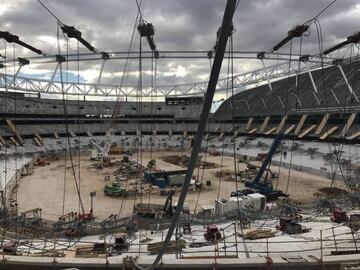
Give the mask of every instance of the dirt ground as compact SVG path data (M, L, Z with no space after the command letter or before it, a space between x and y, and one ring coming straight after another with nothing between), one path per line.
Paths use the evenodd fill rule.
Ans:
M38 207L42 208L42 213L44 218L56 220L63 212L79 211L79 201L75 185L75 181L69 159L67 161L65 182L65 159L50 161L48 166L35 168L34 174L21 178L18 184L17 197L19 212ZM112 173L116 167L106 168L99 170L92 166L96 162L90 160L90 154L83 154L80 158L80 191L85 211L90 211L90 192L97 191L94 200L94 213L97 218L102 219L112 214L117 214L123 201L122 197L116 198L105 196L103 190L105 184L109 183L104 180L105 175L110 175L113 181ZM277 187L285 192L288 184L288 192L292 200L301 203L312 199L319 188L329 187L332 182L328 179L293 170L289 173L289 169L281 169ZM204 170L204 182L211 180L211 187L206 186L205 190L201 191L197 210L201 209L201 206L214 205L215 198L229 197L231 192L237 189L235 181L221 181L215 176L221 167L221 156L207 156L207 161L214 162L220 166L217 168ZM141 202L139 201L164 204L166 197L160 195L158 190L138 198L128 197L124 200L124 209L120 216L131 215L134 203ZM175 154L172 152L143 152L142 157L142 163L145 167L150 158L150 153L156 159L158 168L165 170L175 170L184 168L163 161L160 157ZM198 196L198 191L190 191L185 202L193 212ZM223 156L223 170L233 170L233 158ZM78 163L78 157L74 158L76 180L79 176ZM245 163L238 163L239 170L247 168ZM179 193L178 189L173 198L176 203ZM272 171L278 173L278 168L272 166ZM238 181L238 188L242 189L244 185ZM194 175L198 174L199 169L195 168ZM136 160L139 155L135 154L132 158ZM122 155L115 158L121 159ZM202 169L199 171L201 177ZM200 153L204 157L205 153Z

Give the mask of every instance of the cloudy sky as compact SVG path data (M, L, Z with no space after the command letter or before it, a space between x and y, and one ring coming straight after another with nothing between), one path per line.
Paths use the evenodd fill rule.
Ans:
M220 26L226 0L142 0L141 7L143 18L155 26L155 40L158 50L208 50L214 45L216 29ZM311 18L333 0L241 0L234 17L235 30L234 43L235 50L244 51L257 51L268 50L284 37L290 28ZM100 51L127 51L129 46L137 12L136 0L42 0L59 18L65 24L75 26L82 31L83 37ZM36 0L0 0L0 19L1 31L8 31L17 35L26 42L50 55L57 54L56 21ZM354 32L360 30L360 2L356 0L337 0L319 19L322 27L324 48L338 43ZM209 60L200 60L160 59L158 65L157 84L174 84L207 80L209 69ZM106 64L102 79L104 83L115 83L120 82L124 65L124 60L111 60ZM97 79L101 61L81 62L79 73L81 81L93 82ZM22 71L32 76L48 78L55 63L45 65L31 65ZM318 53L318 43L314 24L309 37L304 38L302 49L304 53ZM240 73L260 67L259 62L255 60L236 60L235 65L235 72ZM130 84L136 82L138 65L137 61L130 61L125 81ZM15 56L25 57L36 56L31 52L16 45ZM150 61L144 61L144 84L150 84ZM77 63L70 63L67 68L71 78L77 78ZM13 55L13 45L8 45L5 53L3 42L0 42L0 54ZM69 40L69 53L76 53L76 41ZM66 54L66 42L61 34L61 53ZM293 51L298 53L299 45L298 40L293 43ZM133 50L138 50L139 39L136 35ZM282 52L289 52L289 46L282 48ZM85 47L80 47L80 52L88 52ZM223 76L227 72L223 67Z

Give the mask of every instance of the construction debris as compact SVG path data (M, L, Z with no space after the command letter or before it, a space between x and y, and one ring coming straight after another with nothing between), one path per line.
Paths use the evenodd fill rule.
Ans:
M174 155L170 155L172 156L166 156L162 158L165 162L186 168L189 165L190 157L185 155L180 156ZM207 169L211 169L216 168L219 166L215 163L206 161L202 161L202 156L198 156L198 159L196 163L196 167L204 168Z
M239 236L245 238L243 239L248 239L253 240L265 238L270 238L275 236L276 233L277 232L270 229L244 229L239 232L238 234Z
M171 240L167 246L165 250L165 253L171 253L178 252L185 248L186 248L186 241L184 240ZM147 249L150 254L156 254L161 250L163 243L164 242L158 242L149 244L148 245Z

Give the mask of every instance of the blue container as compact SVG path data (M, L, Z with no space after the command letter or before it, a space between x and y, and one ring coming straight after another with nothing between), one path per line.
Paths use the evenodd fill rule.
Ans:
M153 176L151 172L145 171L144 174L144 179L149 182L153 182Z
M165 188L166 186L166 180L163 178L157 178L155 181L155 185L159 187L160 188Z

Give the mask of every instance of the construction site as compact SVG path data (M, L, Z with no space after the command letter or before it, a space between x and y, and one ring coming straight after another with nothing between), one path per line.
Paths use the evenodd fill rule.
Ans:
M128 51L107 50L87 36L88 31L65 24L65 16L54 1L37 0L32 2L56 27L53 50L44 52L34 40L23 40L21 35L6 30L0 33L0 83L0 269L281 269L330 269L348 270L360 268L360 117L359 31L323 44L320 20L328 11L342 5L336 1L314 6L316 17L302 17L303 22L276 36L278 40L263 51L247 51L237 45L238 13L246 12L246 6L235 0L219 1L213 8L218 13L209 46L196 50L166 50L161 30L151 23L155 8L135 0L130 13L136 15L129 42ZM204 70L205 80L198 82L177 82L176 77L163 75L161 65L171 68L172 63L190 60ZM89 63L97 63L94 81L87 81L81 73ZM305 44L312 35L318 36L318 51L311 51ZM257 68L241 73L234 71L245 62L253 62ZM48 70L47 76L38 75L39 70Z

